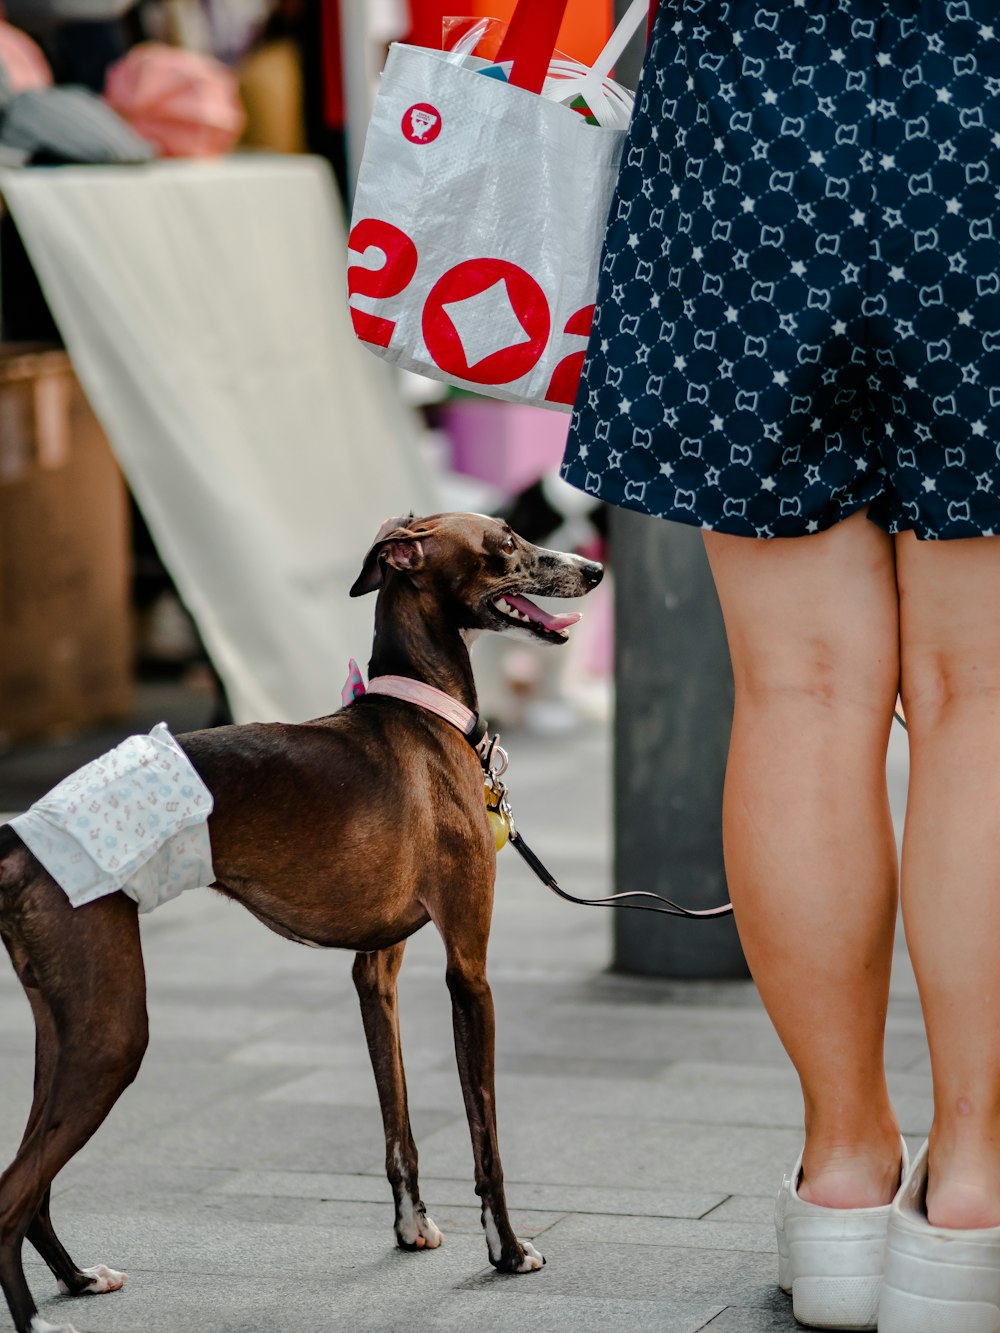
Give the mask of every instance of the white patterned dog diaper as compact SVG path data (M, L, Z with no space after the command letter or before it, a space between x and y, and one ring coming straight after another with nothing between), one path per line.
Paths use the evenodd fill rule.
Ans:
M25 844L66 893L74 908L120 890L136 901L144 913L190 888L208 885L214 880L207 820L213 808L213 796L165 724L159 722L147 736L132 736L104 755L74 772L10 823Z

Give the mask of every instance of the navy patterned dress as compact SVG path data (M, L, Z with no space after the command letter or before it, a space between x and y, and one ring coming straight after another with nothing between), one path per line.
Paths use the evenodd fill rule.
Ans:
M567 481L613 504L723 532L767 538L815 534L862 507L888 533L913 529L921 539L1000 535L1000 7L995 0L665 0L656 19L609 219L595 316L562 471Z

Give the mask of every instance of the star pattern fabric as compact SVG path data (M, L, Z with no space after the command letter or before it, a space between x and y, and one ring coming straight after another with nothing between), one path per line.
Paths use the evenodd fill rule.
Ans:
M921 539L1000 535L1000 11L988 0L669 0L661 5L640 83L602 257L598 300L562 471L568 482L613 504L728 533L766 538L817 533L862 507L889 533L912 529Z

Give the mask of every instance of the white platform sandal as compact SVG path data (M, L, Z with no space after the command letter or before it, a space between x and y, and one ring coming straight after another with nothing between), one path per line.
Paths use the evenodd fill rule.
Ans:
M1000 1227L966 1230L931 1226L925 1213L928 1172L927 1143L923 1145L890 1211L878 1326L879 1333L1000 1333Z
M803 1174L801 1153L792 1171L784 1176L777 1198L775 1216L779 1265L779 1287L791 1296L795 1320L810 1327L841 1330L876 1330L887 1228L891 1204L850 1210L825 1207L802 1200L797 1191ZM909 1162L906 1146L901 1140L903 1179L908 1174Z

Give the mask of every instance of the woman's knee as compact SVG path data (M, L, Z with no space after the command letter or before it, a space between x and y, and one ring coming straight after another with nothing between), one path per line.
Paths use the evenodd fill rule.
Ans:
M898 656L893 643L887 642L881 652L868 646L819 634L801 637L784 645L761 645L760 650L745 653L733 662L738 704L756 711L804 711L837 727L850 717L888 725L897 693L899 675Z
M959 645L904 645L900 694L911 736L944 725L970 708L980 712L984 725L1000 703L1000 661L977 661Z
M708 534L706 544L726 624L738 699L747 705L770 708L806 707L814 714L840 718L852 712L889 720L899 677L899 619L892 540L860 514L822 535L771 544Z
M981 710L984 723L1000 701L1000 624L993 613L1000 590L1000 540L980 539L950 543L920 543L907 534L898 540L897 559L901 597L900 649L901 653L901 696L911 732L935 727L971 707Z

